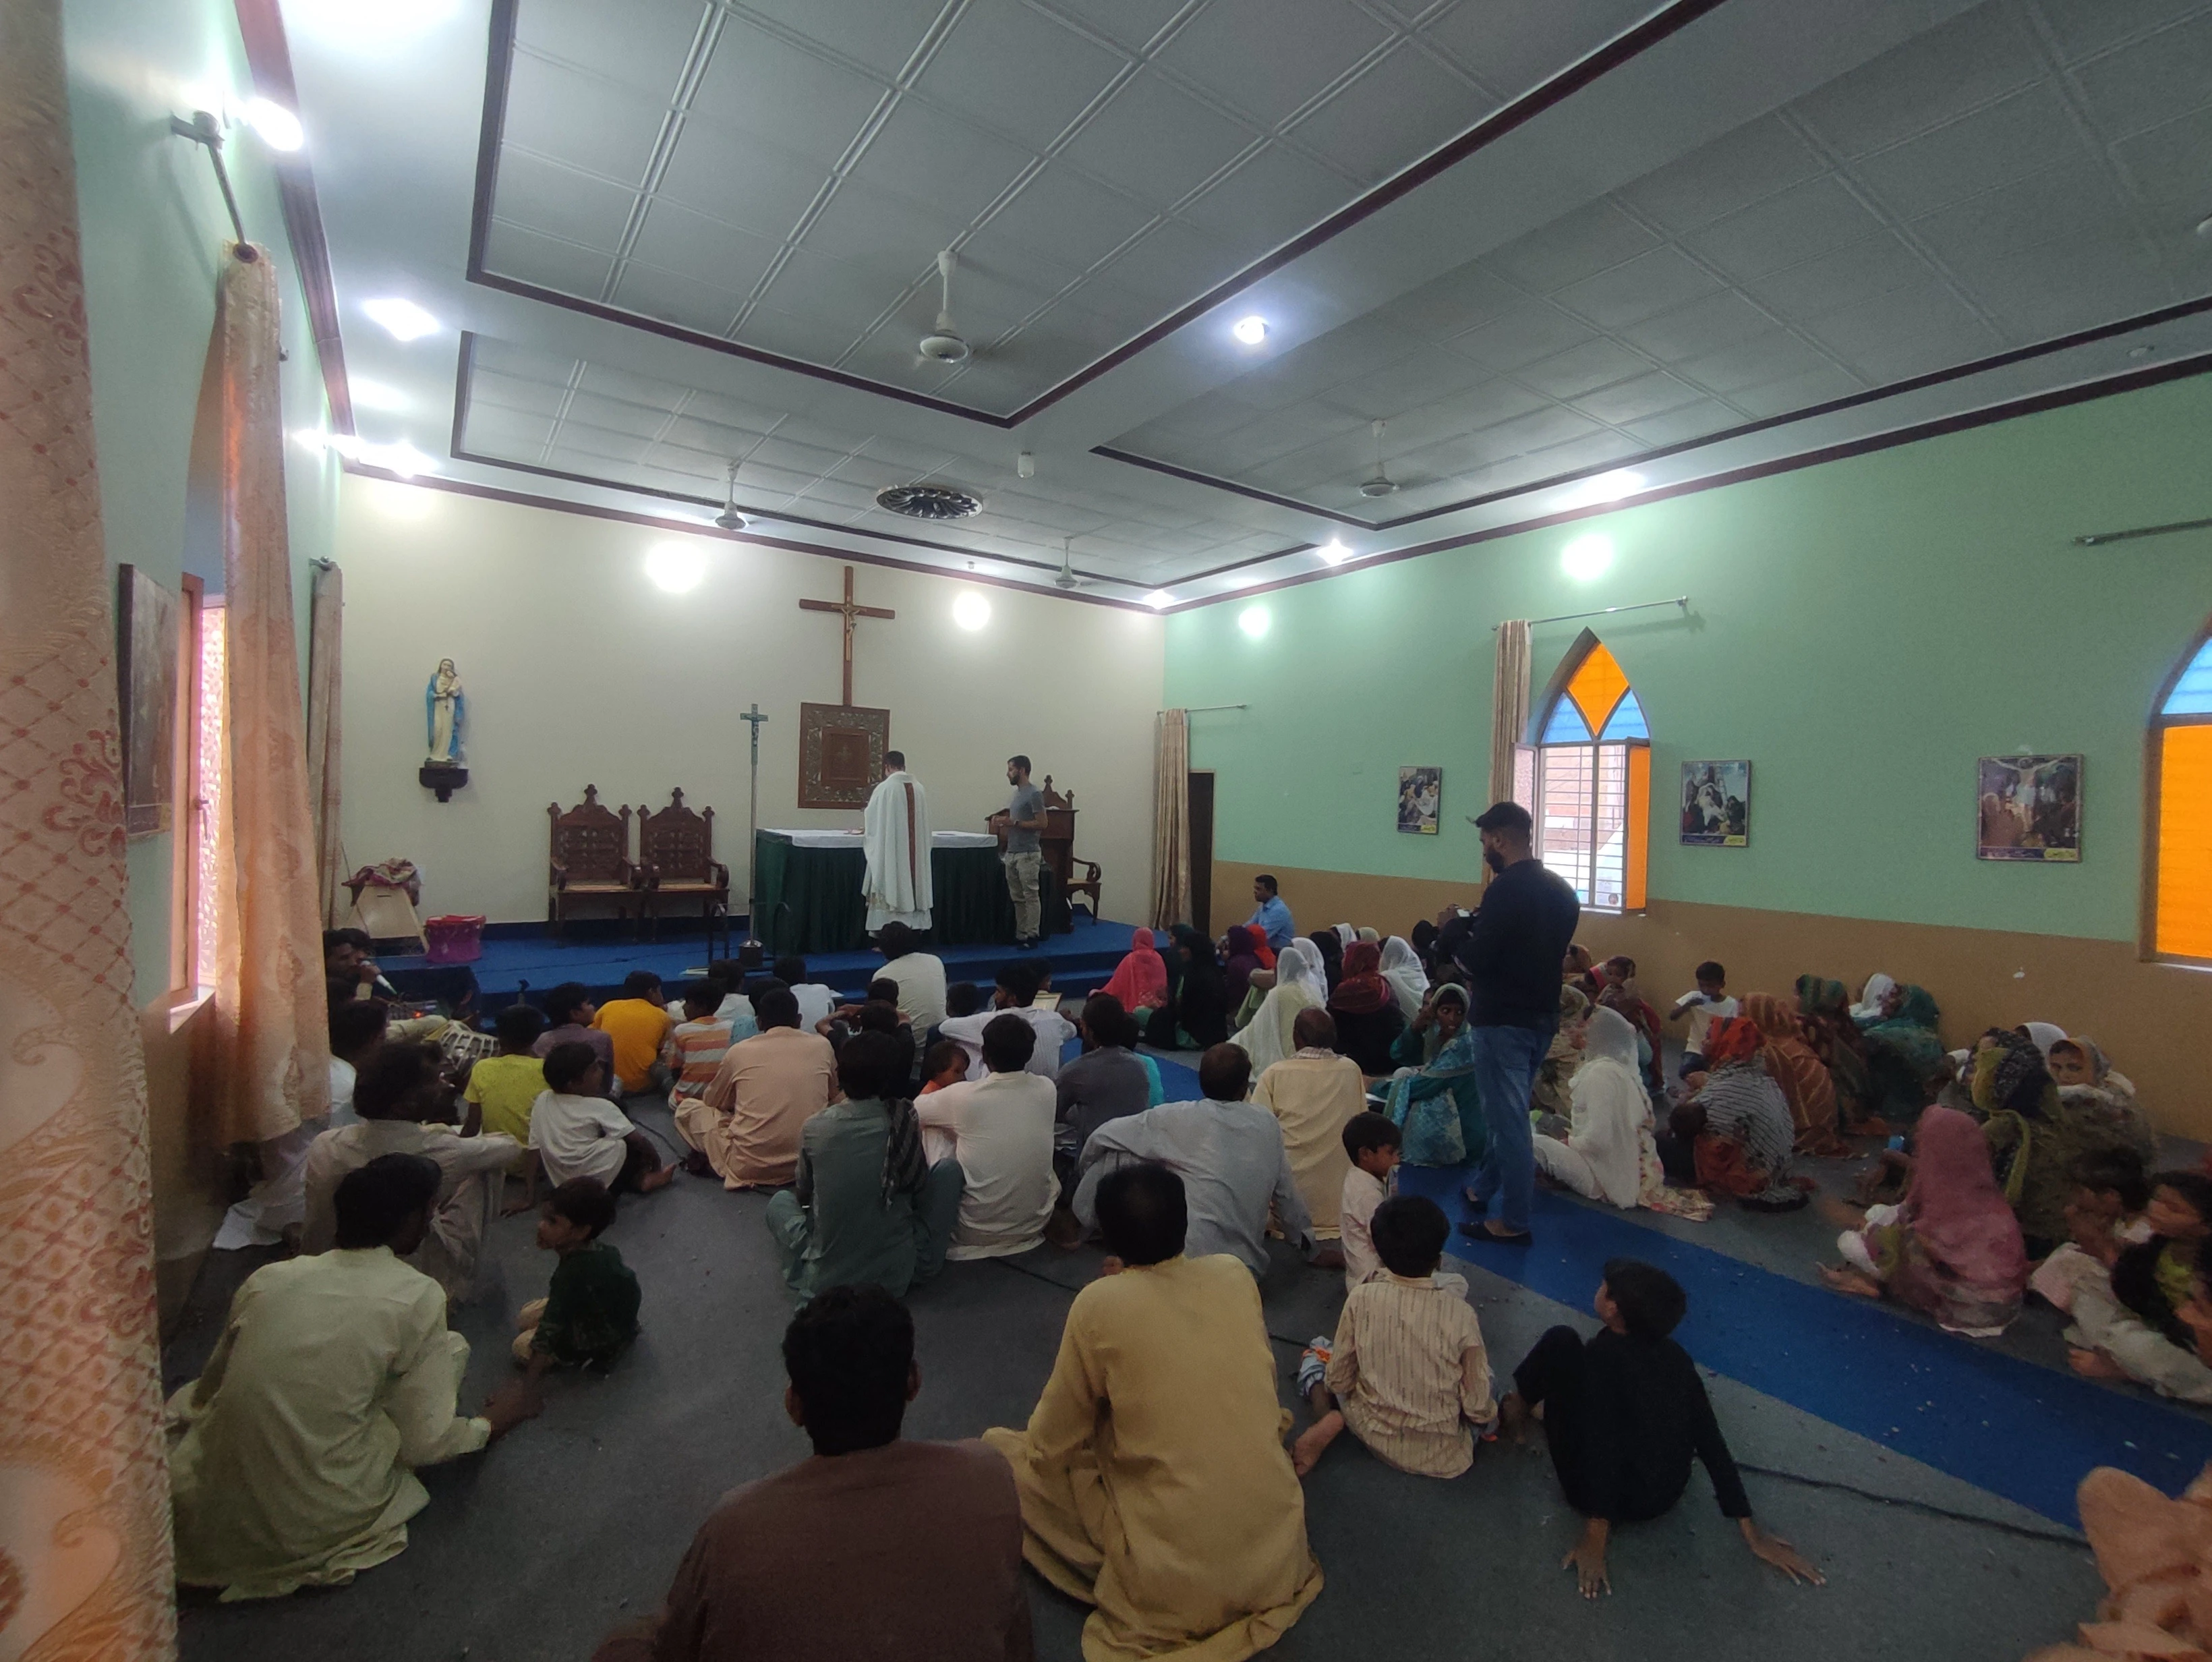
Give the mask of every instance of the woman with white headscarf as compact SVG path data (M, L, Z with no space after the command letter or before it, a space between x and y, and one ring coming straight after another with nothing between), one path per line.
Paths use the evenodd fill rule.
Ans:
M1898 983L1885 973L1878 972L1869 977L1864 985L1860 1001L1850 1008L1850 1015L1863 1028L1870 1024L1883 1020L1890 1014L1886 1005L1888 995L1897 989Z
M2015 1031L2031 1040L2048 1063L2053 1045L2064 1041L2069 1037L2063 1028L2054 1024L2039 1021L2029 1021L2019 1025Z
M1319 951L1307 940L1293 940L1278 955L1275 985L1267 990L1249 1024L1229 1040L1248 1051L1255 1079L1271 1065L1297 1054L1291 1027L1300 1010L1325 1008L1329 992Z
M1383 944L1381 960L1381 973L1390 984L1400 1008L1409 1023L1420 1013L1430 983L1416 949L1405 938L1392 936Z
M1571 1130L1565 1141L1540 1135L1534 1138L1535 1163L1547 1177L1588 1199L1601 1200L1625 1210L1638 1206L1647 1187L1656 1188L1664 1182L1653 1131L1651 1100L1640 1078L1636 1032L1632 1025L1615 1011L1601 1006L1591 1013L1586 1026L1586 1047L1571 1081Z

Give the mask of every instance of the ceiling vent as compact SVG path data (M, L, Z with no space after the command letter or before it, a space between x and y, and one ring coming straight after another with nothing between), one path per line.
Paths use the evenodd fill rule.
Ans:
M919 484L887 488L876 493L876 505L891 513L923 521L941 521L966 518L981 511L983 504L975 496L946 486Z

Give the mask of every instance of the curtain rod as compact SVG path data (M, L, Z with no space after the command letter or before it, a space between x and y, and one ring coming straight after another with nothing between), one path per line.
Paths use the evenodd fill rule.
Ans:
M1540 624L1670 606L1680 607L1686 612L1691 597L1685 595L1669 600L1609 607L1568 614L1525 620L1532 627ZM1492 625L1492 633L1497 632L1500 625Z
M243 250L249 247L239 209L222 157L223 136L215 114L204 110L195 112L190 122L173 115L169 119L172 133L202 145L210 156L234 233L236 244ZM240 259L250 261L252 256L241 252Z
M1207 706L1183 707L1185 714L1236 709L1244 709L1249 708L1247 703L1237 703Z
M2080 546L2095 546L2118 541L2212 527L2212 517L2133 528L2120 531L2080 535L2072 539Z

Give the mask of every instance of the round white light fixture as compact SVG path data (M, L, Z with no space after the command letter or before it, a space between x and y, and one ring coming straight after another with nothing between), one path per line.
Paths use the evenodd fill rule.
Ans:
M363 301L362 308L365 314L399 341L409 342L437 332L441 326L434 316L411 301L398 297L381 297Z
M1176 598L1170 592L1162 589L1154 591L1144 597L1144 604L1156 610L1164 608L1174 603Z
M1265 319L1256 314L1251 314L1240 319L1232 325L1231 333L1237 341L1247 345L1258 345L1267 338L1269 326Z
M409 399L399 390L384 383L368 379L348 376L347 387L351 403L356 409L385 412L400 412L409 407Z
M1353 557L1353 551L1340 539L1332 538L1328 542L1322 545L1316 551L1322 559L1331 567L1338 566Z
M981 594L971 591L963 591L955 598L952 607L953 618L957 624L964 630L971 631L981 630L989 623L992 609L988 600Z
M662 543L653 547L646 556L645 565L647 576L659 588L672 594L685 594L695 588L703 581L708 565L704 552L697 548L681 543Z
M304 135L297 117L293 112L267 98L257 97L246 104L240 113L244 120L270 149L282 152L295 152L303 147Z
M1580 581L1591 581L1603 575L1612 564L1615 548L1610 537L1599 533L1593 533L1571 540L1561 551L1561 569L1570 576Z
M1238 626L1248 637L1255 641L1264 637L1271 628L1272 618L1269 611L1265 606L1255 604L1247 607L1238 616Z

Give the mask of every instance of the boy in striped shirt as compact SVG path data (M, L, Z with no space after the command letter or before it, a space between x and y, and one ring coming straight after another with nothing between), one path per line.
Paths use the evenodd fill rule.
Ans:
M672 1077L669 1101L672 1109L703 1096L732 1043L732 1023L715 1017L726 995L721 982L710 978L685 986L682 999L685 1020L673 1028L664 1045L662 1062Z

